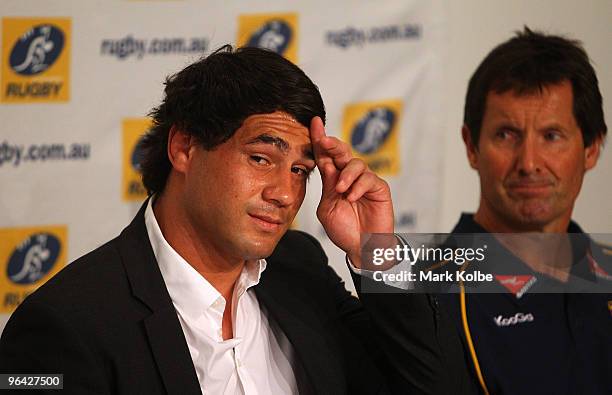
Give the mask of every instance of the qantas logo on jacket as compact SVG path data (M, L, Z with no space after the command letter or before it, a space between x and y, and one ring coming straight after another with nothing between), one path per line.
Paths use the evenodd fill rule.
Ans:
M612 281L612 275L611 275L604 270L595 260L590 253L586 255L589 263L589 266L591 271L596 277L610 281Z

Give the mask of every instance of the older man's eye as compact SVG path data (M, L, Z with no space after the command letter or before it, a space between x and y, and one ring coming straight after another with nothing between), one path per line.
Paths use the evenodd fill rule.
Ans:
M498 130L495 134L495 137L499 139L504 140L508 139L512 136L511 134L512 132L506 129L500 129L502 130Z
M556 130L548 130L544 135L545 139L548 141L556 141L560 139L562 137L560 132Z

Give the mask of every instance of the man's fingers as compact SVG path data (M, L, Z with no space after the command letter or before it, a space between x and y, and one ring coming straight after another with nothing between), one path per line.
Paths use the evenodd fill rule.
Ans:
M363 173L367 171L367 166L364 161L354 158L349 161L341 172L338 178L338 182L336 185L336 191L339 193L344 193L351 187L355 180L359 178Z
M326 137L325 129L321 118L317 116L311 120L310 129L310 136L316 161L318 162L320 158L324 155L324 151L321 146L320 143L323 138Z
M333 137L326 136L320 140L318 145L322 150L324 156L331 158L338 169L343 169L352 158L350 146L346 143L337 138Z
M363 197L367 193L371 192L376 189L380 180L374 173L370 172L365 172L352 184L346 195L346 197L349 202L353 202L357 201Z
M322 119L317 116L312 118L310 128L311 139L313 142L319 140L326 135L324 125Z
M322 120L318 117L314 117L311 121L310 130L310 135L316 162L321 174L324 192L329 192L343 193L348 189L359 176L367 170L367 166L363 162L352 157L352 153L349 145L337 138L326 135Z
M340 173L332 163L330 162L319 165L319 171L321 175L323 195L328 197L336 194L336 187L338 179Z
M364 161L353 157L339 173L337 177L337 182L335 186L335 193L344 194L347 200L351 202L355 202L367 194L375 199L378 192L384 192L387 186L384 180L383 180L374 173L370 171ZM333 167L330 163L327 166Z

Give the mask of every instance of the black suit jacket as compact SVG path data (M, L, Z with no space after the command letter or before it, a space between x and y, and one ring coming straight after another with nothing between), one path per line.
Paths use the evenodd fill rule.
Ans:
M149 242L145 227L143 207L133 221L118 237L69 265L24 301L9 319L0 341L0 371L8 373L64 373L64 394L200 394L200 387L181 327ZM262 275L260 283L254 288L259 301L282 329L292 344L301 365L301 372L296 372L300 392L322 394L362 393L375 394L387 391L376 365L376 349L368 343L371 327L358 301L347 292L339 278L327 264L327 260L318 242L312 237L300 232L290 231L281 240Z
M451 314L440 304L440 295L405 292L369 278L352 274L354 283L364 307L369 312L380 349L386 356L384 372L387 377L388 386L396 394L459 395L474 395L479 393L477 383L471 375L469 357L464 352L464 340L456 329L456 325Z

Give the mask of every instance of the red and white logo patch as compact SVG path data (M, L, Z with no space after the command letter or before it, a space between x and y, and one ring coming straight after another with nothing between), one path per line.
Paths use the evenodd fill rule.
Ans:
M589 264L590 270L594 273L596 277L611 281L612 281L612 275L608 274L601 266L599 266L590 253L589 254L588 252L587 257Z
M535 276L529 275L495 275L495 279L503 286L511 292L517 299L522 297L527 291L537 280Z

